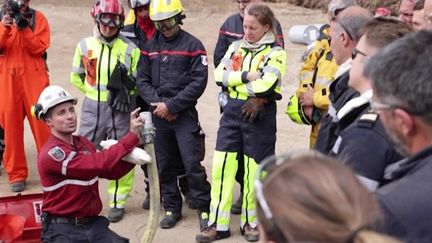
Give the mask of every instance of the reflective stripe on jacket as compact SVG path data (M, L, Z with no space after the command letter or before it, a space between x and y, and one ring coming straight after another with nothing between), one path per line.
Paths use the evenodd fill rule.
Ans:
M266 97L275 93L281 99L280 91L281 83L286 71L286 53L281 47L268 44L263 46L258 50L254 52L242 47L242 40L232 43L221 62L214 73L216 83L220 86L227 87L229 92L229 97L245 100L249 97ZM247 72L262 72L261 78L251 82L247 82L246 78Z
M208 78L207 55L205 48L201 41L186 31L180 29L177 35L172 39L168 39L159 32L157 32L154 38L147 42L144 49L141 53L140 66L137 79L137 84L141 96L148 104L154 102L165 102L170 113L177 113L195 107L198 99L203 93L206 87Z
M71 76L71 83L84 93L89 98L93 100L106 102L108 98L108 93L107 86L109 78L116 65L118 60L126 66L129 71L129 73L134 79L136 76L136 69L140 54L140 51L134 43L120 34L113 42L111 46L101 42L94 36L83 39L77 45L74 55ZM98 99L98 92L100 96Z

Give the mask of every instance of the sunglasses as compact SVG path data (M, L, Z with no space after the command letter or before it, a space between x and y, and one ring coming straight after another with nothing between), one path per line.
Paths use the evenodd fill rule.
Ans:
M112 27L116 27L119 28L123 24L123 20L124 20L120 15L108 13L101 13L103 14L99 14L96 18L98 22L104 25Z
M361 51L356 48L355 47L352 51L351 55L351 59L354 60L357 56L359 54L367 58L368 57L367 54Z
M392 110L399 109L404 111L414 116L422 116L426 113L425 112L413 111L415 110L408 109L400 105L393 104L389 104L383 103L376 101L372 100L370 101L371 111L379 115L382 110Z
M370 103L372 113L373 112L377 114L381 113L380 112L380 110L392 110L397 108L397 106L388 104L386 104L371 100Z
M174 28L178 23L176 18L174 17L173 17L166 20L160 21L156 21L155 23L155 27L160 31L168 31Z

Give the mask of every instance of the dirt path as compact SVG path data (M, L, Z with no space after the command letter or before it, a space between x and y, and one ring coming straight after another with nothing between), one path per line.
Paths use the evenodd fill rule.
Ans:
M50 69L51 83L63 86L82 101L84 96L75 88L70 85L69 78L73 53L76 45L80 39L91 34L93 21L88 13L93 0L33 0L31 3L34 8L42 10L46 15L51 25L51 46L48 52L48 62ZM289 97L294 91L298 83L298 71L300 58L306 46L290 44L287 39L288 29L295 24L324 23L327 17L319 11L309 10L292 6L285 3L270 4L281 24L285 35L288 57L287 72L282 89L284 97L278 104L278 115L277 154L297 148L306 148L308 144L309 127L297 125L291 122L284 112ZM225 18L234 12L234 6L228 0L183 0L187 17L183 28L198 37L204 44L208 52L209 64L213 62L212 57L217 38L219 28ZM136 182L127 204L125 218L119 223L111 224L111 228L120 234L130 238L132 243L138 242L143 232L147 217L147 212L140 207L145 196L143 178L143 174L138 167L136 173ZM211 160L215 143L219 119L219 110L217 102L218 89L213 80L213 65L209 65L209 82L205 92L199 101L198 107L201 122L207 136L206 143L207 154L204 163L210 177ZM194 238L199 230L196 212L184 206L183 211L184 218L174 229L168 230L158 229L154 242L195 242ZM38 176L35 164L36 160L36 152L29 128L26 125L26 150L30 171L28 182L29 188L25 193L40 191ZM245 242L241 237L239 231L239 216L233 216L231 224L232 237L222 242ZM0 178L0 196L11 195L4 170ZM101 180L100 189L104 204L104 215L106 211L108 197L106 191L106 180ZM81 102L76 109L80 110Z

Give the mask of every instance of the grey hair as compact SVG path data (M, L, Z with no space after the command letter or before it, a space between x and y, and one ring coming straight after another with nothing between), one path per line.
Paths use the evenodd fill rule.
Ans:
M365 25L370 21L374 18L373 17L372 14L365 15L363 14L359 14L357 15L343 16L339 18L337 18L337 22L342 26L344 30L343 31L347 32L351 37L353 41L358 42L364 32L363 30Z
M328 5L328 12L331 16L333 18L337 16L337 12L339 12L344 9L351 6L357 6L357 4L356 0L331 0L329 4Z
M414 115L419 117L432 126L432 70L431 66L432 48L432 32L420 31L405 36L395 41L384 48L369 60L364 69L364 75L372 80L374 95L378 97L381 101L401 108Z

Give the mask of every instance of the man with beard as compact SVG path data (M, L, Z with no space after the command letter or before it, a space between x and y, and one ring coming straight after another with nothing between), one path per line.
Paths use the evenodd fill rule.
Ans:
M400 153L410 157L386 168L385 177L393 181L378 190L376 195L381 205L384 218L384 223L381 231L399 238L405 242L414 242L419 243L432 241L432 215L431 211L432 189L431 185L432 181L432 112L432 83L430 79L432 72L430 65L430 57L432 53L432 33L422 31L407 36L395 41L369 60L365 68L365 75L373 81L373 89L372 108L378 113L387 133Z

